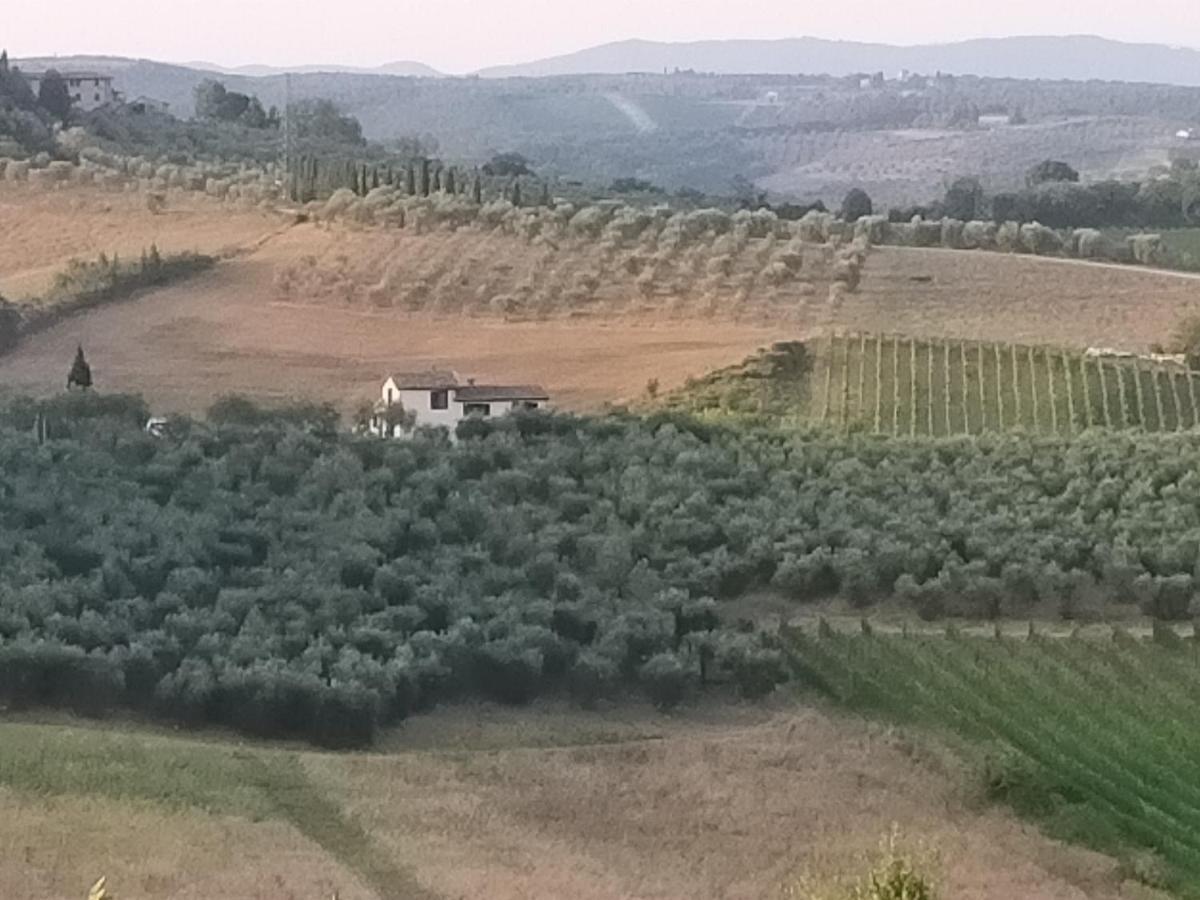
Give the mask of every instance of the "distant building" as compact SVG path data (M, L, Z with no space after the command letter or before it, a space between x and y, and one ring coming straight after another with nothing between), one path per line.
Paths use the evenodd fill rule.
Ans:
M1176 133L1176 138L1187 140L1200 140L1200 129L1191 128L1193 129L1185 129L1181 130Z
M469 417L494 418L519 410L533 410L545 408L549 403L549 393L539 385L500 386L475 384L474 379L462 380L454 371L433 371L393 374L384 381L370 426L371 433L386 436L401 436L402 427L391 422L389 411L397 410L414 417L413 426L441 426L453 431L460 422Z
M72 71L63 71L59 73L66 83L74 107L84 111L90 111L117 101L121 95L113 89L113 76L94 72ZM41 81L46 73L24 73L35 93L39 90Z
M163 114L168 114L170 105L168 102L155 99L143 95L128 103L129 109L136 114L158 113Z
M979 115L978 123L981 127L988 128L1008 127L1012 122L1012 117L1006 113L993 113Z

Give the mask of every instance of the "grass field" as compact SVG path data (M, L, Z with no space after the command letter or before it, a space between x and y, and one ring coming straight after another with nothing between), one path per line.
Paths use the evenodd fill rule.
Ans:
M1198 376L1174 366L1127 359L1095 357L1049 347L860 334L827 336L802 343L780 344L738 366L692 383L667 404L703 414L764 417L788 426L816 425L895 436L947 436L1013 430L1070 436L1091 427L1175 431L1194 428L1200 420Z
M896 824L906 839L935 848L940 859L937 876L947 898L1072 900L1082 895L1107 900L1128 896L1116 863L1105 857L1048 841L1000 810L979 805L971 776L942 754L922 751L895 730L847 720L781 699L771 708L695 707L668 718L636 707L584 714L549 704L518 711L487 706L445 710L410 722L376 754L328 754L231 742L218 735L188 738L129 725L16 722L0 723L0 890L24 900L79 898L101 873L121 900L199 900L206 897L401 900L489 896L501 900L614 900L633 897L756 898L782 896L783 887L802 875L858 874L863 859Z
M982 759L990 794L1043 821L1052 834L1125 856L1129 870L1142 880L1189 897L1200 896L1200 793L1196 788L1194 700L1200 677L1198 646L1162 629L1153 641L1134 639L1119 631L1109 639L971 638L949 636L845 635L823 630L822 636L796 635L795 660L800 674L851 707L947 731L965 740L970 752Z
M163 254L197 252L215 255L250 244L278 230L281 218L263 211L227 205L195 193L171 192L164 213L154 215L147 207L146 196L140 193L113 193L97 187L72 186L52 191L31 184L0 181L0 293L13 302L45 293L57 275L71 259L94 259L102 253L135 261L143 250L155 243Z

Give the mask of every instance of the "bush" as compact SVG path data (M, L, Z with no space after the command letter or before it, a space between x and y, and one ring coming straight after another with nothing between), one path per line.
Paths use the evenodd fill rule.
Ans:
M1164 265L1168 261L1166 248L1161 235L1153 234L1139 234L1128 238L1128 244L1135 261L1140 264L1150 266Z
M619 675L619 668L609 657L592 650L585 650L577 658L569 673L568 688L571 695L576 702L585 709L593 709L599 701L610 696L617 683Z
M477 684L484 693L502 702L512 704L523 704L532 700L539 690L543 667L543 654L538 649L525 646L512 639L493 641L479 648L476 659L476 674Z
M736 634L725 638L718 647L718 664L732 675L740 694L747 699L758 699L767 695L788 678L785 657L779 649L766 646L760 638L754 635Z
M681 703L685 695L688 678L685 668L674 653L664 652L651 657L639 670L639 680L647 694L658 709L665 711L673 709Z
M846 193L840 208L840 217L844 222L853 223L863 218L873 214L873 204L868 194L861 189L855 188Z

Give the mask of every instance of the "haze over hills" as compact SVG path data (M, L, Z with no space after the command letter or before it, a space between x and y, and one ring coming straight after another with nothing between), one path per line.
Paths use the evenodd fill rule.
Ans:
M891 77L901 70L930 74L935 72L992 77L1118 81L1200 86L1200 49L1129 43L1094 36L1078 35L993 38L942 44L903 46L807 38L772 40L718 40L682 43L630 40L588 48L575 53L506 66L486 68L475 74L486 78L531 77L687 70L720 74L823 74L836 76L881 71ZM426 64L405 60L372 67L331 64L309 64L289 67L255 64L227 67L205 62L166 64L178 69L247 77L273 77L287 72L436 78L447 76ZM69 56L23 60L27 67L86 65L134 76L130 70L150 62L105 56Z
M838 75L882 71L891 76L901 69L930 74L936 72L997 77L1148 82L1193 86L1200 85L1200 50L1152 44L1134 44L1080 35L981 39L937 45L898 46L807 38L776 40L722 40L681 43L665 43L637 40L614 43L529 63L481 70L483 77L527 77L578 74L608 74L682 69L723 74L819 74Z
M194 61L183 64L188 67L228 75L237 75L253 77L269 77L291 73L304 74L332 73L337 74L383 75L403 77L448 77L443 73L423 63L413 61L397 61L373 67L366 67L331 64L310 64L288 67L254 64L232 67L226 67L202 61Z

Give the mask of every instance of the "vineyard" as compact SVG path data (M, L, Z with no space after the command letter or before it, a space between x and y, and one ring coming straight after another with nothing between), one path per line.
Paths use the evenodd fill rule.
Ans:
M1176 431L1194 428L1200 419L1196 375L1177 365L1133 358L1090 356L1053 347L858 334L827 336L805 344L781 344L742 365L690 385L671 405L709 414L763 415L795 424L819 424L844 430L901 436L955 436L1016 429L1067 437L1092 427Z
M1156 629L1154 642L1144 642L1117 630L1112 640L1028 638L875 635L836 634L824 626L819 636L796 634L794 641L795 666L800 676L847 705L951 732L974 754L983 748L983 767L990 794L1045 822L1051 832L1129 858L1132 877L1194 897L1200 894L1200 790L1196 785L1200 764L1195 757L1195 696L1200 684L1200 647L1163 628Z

